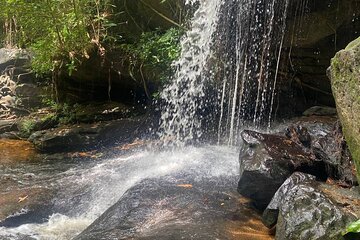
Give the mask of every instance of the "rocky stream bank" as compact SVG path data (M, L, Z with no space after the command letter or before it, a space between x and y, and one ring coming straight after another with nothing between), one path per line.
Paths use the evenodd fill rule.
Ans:
M316 107L306 111L302 117L287 120L271 132L244 130L241 135L242 140L238 165L233 163L228 170L219 166L237 155L232 153L230 158L222 159L228 152L211 146L198 153L196 148L187 150L196 155L186 156L187 152L181 152L175 161L188 160L194 162L200 156L211 163L193 166L185 162L186 171L170 172L179 166L171 162L166 165L151 165L148 160L157 160L158 155L149 159L133 157L142 154L148 156L152 152L137 152L146 146L145 135L156 127L157 117L137 105L112 102L83 104L60 109L43 103L50 91L28 70L27 65L30 56L20 50L0 52L0 69L3 74L0 78L0 172L0 232L6 228L17 227L30 223L44 224L55 213L67 213L90 199L105 189L112 194L95 199L94 204L107 203L80 227L62 238L89 239L191 239L275 239L279 240L316 239L360 239L355 233L345 234L346 226L360 218L360 193L355 165L359 165L358 150L360 146L358 142L358 108L359 44L356 40L334 58L330 72L339 120L333 107ZM117 181L125 181L127 188L112 184ZM99 168L102 172L100 183L95 180ZM165 162L174 156L164 155L161 160ZM25 233L14 239L29 239ZM87 182L81 184L78 175ZM0 235L0 239L7 239L8 235ZM121 164L130 164L123 170ZM90 175L82 172L83 167ZM128 163L132 157L135 163ZM124 175L119 177L117 171ZM107 159L120 157L115 160Z

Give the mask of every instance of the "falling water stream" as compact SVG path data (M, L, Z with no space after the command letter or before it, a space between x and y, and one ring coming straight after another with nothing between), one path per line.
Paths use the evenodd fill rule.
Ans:
M169 145L182 146L186 144L195 142L208 132L209 122L218 121L218 142L233 145L237 144L239 132L245 127L270 127L274 110L277 83L284 39L285 35L287 14L290 0L229 0L215 0L213 1L200 1L200 6L193 19L191 29L186 34L181 43L182 49L180 59L174 63L175 74L172 82L166 87L161 95L164 103L161 121L160 137ZM215 92L219 94L205 94L209 92ZM215 110L216 114L208 113Z
M286 14L289 0L210 0L186 0L187 4L198 6L191 23L190 29L181 40L182 51L179 60L174 63L175 74L171 82L161 94L163 105L159 135L166 146L175 147L171 151L139 150L106 160L75 163L65 159L57 164L46 162L40 165L50 171L47 175L38 170L39 165L21 165L15 170L0 167L0 175L5 174L17 181L17 175L32 173L34 177L23 180L19 184L31 185L56 193L48 210L49 216L40 221L0 227L0 239L16 239L67 240L76 236L112 205L130 188L143 179L153 178L185 172L199 178L225 176L234 180L234 187L238 176L238 162L236 148L227 145L237 145L237 135L247 121L256 126L269 123L273 112L274 98L282 45L284 38ZM194 147L189 144L198 141L206 132L205 126L210 122L218 127L218 145ZM216 119L207 117L207 112L214 106ZM209 97L206 93L212 89L219 95ZM220 82L214 78L222 78L218 87L213 82ZM221 59L217 64L213 61L217 59Z
M181 44L181 54L179 60L174 63L175 73L172 81L163 91L161 96L165 103L161 117L160 136L167 145L183 146L190 141L197 139L202 136L201 119L198 115L200 111L204 109L206 104L205 97L205 91L206 85L209 81L207 73L207 63L212 53L212 46L214 34L216 30L219 12L223 3L223 0L216 0L212 1L200 1L200 6L194 15L191 28L182 39Z

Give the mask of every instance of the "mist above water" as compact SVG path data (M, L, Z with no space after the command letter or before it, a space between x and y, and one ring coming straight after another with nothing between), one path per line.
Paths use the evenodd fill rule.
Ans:
M144 151L138 151L116 158L108 160L104 160L95 164L91 163L81 166L73 167L68 170L53 177L58 180L52 183L50 177L47 183L41 184L50 185L59 192L54 200L54 212L44 223L36 224L24 224L18 227L11 228L0 228L0 239L5 239L22 240L26 235L26 239L53 240L67 240L76 236L112 205L115 204L126 191L144 179L153 178L158 178L162 176L178 176L182 174L190 174L200 181L201 179L206 178L226 176L234 179L234 185L235 187L239 169L236 150L232 148L217 146L206 146L201 148L189 147L173 151L166 152Z

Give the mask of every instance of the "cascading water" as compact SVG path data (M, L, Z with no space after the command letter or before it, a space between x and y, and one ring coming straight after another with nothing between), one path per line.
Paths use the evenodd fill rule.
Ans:
M181 146L191 141L202 136L201 125L201 120L198 116L200 111L205 108L205 89L208 82L209 74L207 64L212 52L212 46L214 34L216 30L219 18L219 12L224 1L220 0L204 1L206 0L197 1L193 0L187 2L192 4L199 3L199 8L195 13L192 22L191 28L182 39L181 44L181 54L179 60L174 63L175 74L173 80L162 92L161 97L165 103L161 118L160 135L165 144Z
M54 213L47 222L24 224L20 226L0 228L0 239L70 239L79 233L114 203L130 188L143 179L150 178L158 178L165 175L170 175L177 179L182 175L192 175L200 179L223 176L234 180L235 185L238 178L238 162L236 149L227 147L214 146L198 148L183 146L200 138L204 132L204 122L216 125L215 118L207 118L209 109L216 109L213 114L218 116L218 141L234 145L241 127L248 121L257 126L270 121L273 110L281 50L284 37L286 16L289 0L186 0L187 3L199 7L195 13L190 30L186 33L181 42L182 49L180 59L174 63L175 74L172 82L164 90L161 96L164 103L159 134L165 145L184 147L170 152L137 151L127 155L82 166L72 166L64 172L53 174L46 181L39 178L39 184L52 186L59 194L54 201ZM207 91L216 92L215 96L206 96ZM49 182L55 178L55 182Z
M235 0L230 2L224 9L222 15L222 24L220 27L225 29L220 36L220 42L227 43L217 52L217 56L221 56L224 60L222 74L227 81L221 86L220 95L220 116L218 130L219 140L222 139L232 145L237 143L239 132L243 127L262 127L269 126L272 118L276 92L275 91L279 72L280 62L286 27L287 12L289 4L289 0L260 0L254 1L250 0L238 1Z
M200 5L194 17L192 27L181 42L182 50L180 58L174 65L176 72L172 83L165 88L161 96L165 103L161 119L160 135L165 142L175 145L183 145L199 138L204 132L202 124L205 121L215 122L204 112L212 105L216 105L217 117L219 121L217 133L219 142L224 141L231 145L236 144L238 134L241 128L247 125L258 127L270 124L272 117L282 48L286 27L286 19L289 0L238 0L226 1L217 0L213 1L198 1ZM205 96L205 92L214 82L219 84L219 95L218 100L212 96Z

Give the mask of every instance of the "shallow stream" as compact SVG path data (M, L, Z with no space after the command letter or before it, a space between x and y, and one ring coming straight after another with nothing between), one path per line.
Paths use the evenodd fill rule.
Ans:
M24 160L18 158L10 164L11 155L7 155L8 161L2 162L0 168L1 184L0 203L9 205L16 209L20 209L19 205L23 205L20 211L12 212L0 224L0 239L37 239L62 240L71 239L81 232L111 206L117 202L126 191L144 179L156 179L164 176L178 178L183 175L191 175L195 182L212 178L225 177L230 180L231 188L236 189L239 168L236 149L223 146L204 146L202 147L187 147L180 150L159 152L144 150L134 150L109 159L98 160L54 159L54 156L45 157L41 156L20 154L14 156L23 156ZM191 186L189 182L184 182L184 187ZM18 146L18 150L25 149ZM216 183L212 188L217 188Z

